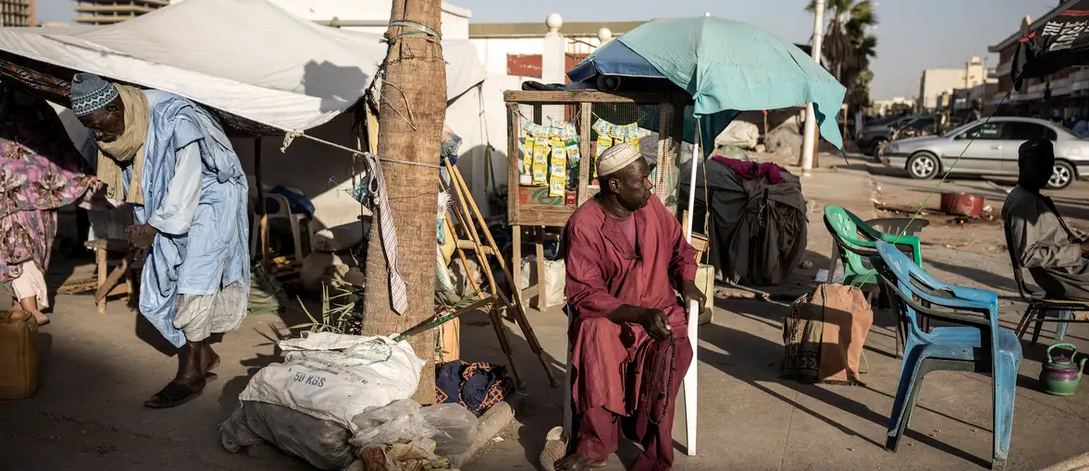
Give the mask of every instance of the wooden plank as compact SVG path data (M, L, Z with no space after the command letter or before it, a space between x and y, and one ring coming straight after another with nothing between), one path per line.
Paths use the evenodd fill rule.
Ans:
M127 253L130 249L130 245L128 241L123 239L98 239L84 242L85 247L97 250L100 249L104 249L108 252L112 252Z
M536 233L535 244L536 256L537 288L538 295L537 298L537 307L539 311L544 311L548 305L547 296L546 273L544 251L544 227L536 227Z
M96 255L97 277L99 284L98 290L102 290L107 278L107 250L103 249L96 249L95 251ZM96 299L97 309L99 314L104 314L106 306L105 299L99 299L96 290Z
M131 294L129 290L124 284L119 284L112 289L106 296L109 297Z
M261 255L261 266L268 266L268 223L267 210L263 185L262 174L262 139L260 136L255 138L254 142L255 150L254 154L255 158L255 183L257 187L258 203L256 208L259 219L259 239Z
M100 284L95 293L95 299L97 303L103 301L110 291L116 286L121 279L128 271L128 261L126 258L121 264L114 268L110 274L106 277L104 282ZM103 271L100 267L100 273Z
M512 223L511 227L512 231L512 254L511 279L508 280L512 291L512 296L519 301L521 306L525 305L520 303L527 298L523 295L519 296L521 289L521 270L522 250L521 227Z
M516 197L510 197L511 194L517 195L519 184L519 175L520 163L522 158L519 148L519 139L521 135L521 117L517 103L507 103L509 132L508 143L508 223L513 225L518 218L518 203Z
M598 103L656 104L662 101L663 97L671 98L676 95L655 93L619 93L603 92L594 90L526 91L513 90L504 92L504 100L509 103L513 102L527 104L567 104L587 102Z

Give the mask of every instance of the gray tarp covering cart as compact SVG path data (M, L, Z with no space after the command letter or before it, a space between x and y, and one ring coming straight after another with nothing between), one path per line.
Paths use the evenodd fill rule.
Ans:
M710 240L710 261L724 281L753 286L777 285L783 283L802 258L806 250L808 223L805 203L799 178L783 170L782 175L786 183L771 184L766 177L749 180L722 164L709 160L700 163L696 180L693 230L707 234ZM708 198L711 202L710 231L704 225ZM689 194L689 183L687 178L681 180L680 194ZM691 171L691 161L682 166L681 175L688 175ZM706 180L703 175L706 169Z

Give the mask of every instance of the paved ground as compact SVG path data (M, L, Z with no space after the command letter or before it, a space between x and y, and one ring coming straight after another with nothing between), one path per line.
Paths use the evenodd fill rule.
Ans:
M980 469L988 464L991 444L990 382L987 376L940 372L927 376L918 411L899 453L883 451L884 434L898 372L890 319L880 313L867 341L868 372L865 387L814 387L779 380L778 363L782 355L781 323L787 309L782 303L720 298L714 324L701 327L699 356L700 400L698 457L678 456L675 469L820 470ZM311 469L306 464L265 448L233 456L219 446L216 426L229 414L250 374L275 359L272 339L285 322L276 316L250 316L241 329L216 346L223 357L219 380L211 384L204 396L177 410L149 411L140 405L172 376L175 360L155 348L156 333L119 303L111 303L106 315L98 315L88 297L60 296L52 325L43 329L43 387L32 400L0 403L0 469L21 471L70 469L119 471L157 469L216 470L266 469L270 471ZM1073 398L1058 398L1039 393L1036 381L1043 349L1026 345L1026 359L1021 368L1009 469L1038 469L1089 450L1089 406L1086 392ZM918 206L936 182L916 182L852 158L851 164L817 172L803 181L805 193L817 209L810 216L812 234L807 255L815 267L804 271L779 291L803 290L818 268L827 266L830 242L820 221L819 207L838 203L866 218L889 215L874 208L873 200L894 207ZM1004 325L1015 325L1023 308L1016 298L998 224L949 225L949 217L927 214L933 225L923 232L925 263L941 279L1000 291ZM541 367L523 342L515 338L516 363L529 382L519 401L518 421L467 470L533 469L547 429L562 423L561 392L548 386ZM560 311L530 312L530 319L546 351L548 368L562 376L566 321ZM468 361L503 359L485 317L467 317L463 331L463 355ZM1081 183L1055 196L1074 224L1089 229L1089 184ZM942 188L959 188L993 198L995 211L1011 182L958 178ZM1089 327L1072 325L1067 339L1089 349ZM627 445L607 470L618 470L639 451ZM1048 332L1042 343L1053 342Z

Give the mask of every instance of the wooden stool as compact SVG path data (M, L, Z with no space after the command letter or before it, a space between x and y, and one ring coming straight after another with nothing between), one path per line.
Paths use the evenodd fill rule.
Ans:
M104 313L108 296L122 295L131 296L135 295L132 261L133 255L128 241L120 239L101 239L85 242L85 246L95 250L96 258L98 287L95 293L95 299L99 314ZM121 259L120 263L114 268L112 272L108 272L108 265L111 254L120 255Z

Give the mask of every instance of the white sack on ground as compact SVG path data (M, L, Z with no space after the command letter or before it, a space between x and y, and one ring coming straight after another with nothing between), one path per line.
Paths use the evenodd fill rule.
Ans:
M342 335L333 333L304 333L304 337L280 342L279 346L285 353L285 362L266 366L254 376L239 397L240 401L253 401L282 405L319 419L333 421L355 432L352 418L371 407L381 407L395 401L412 397L416 391L424 361L417 356L407 342L394 342L391 337Z

